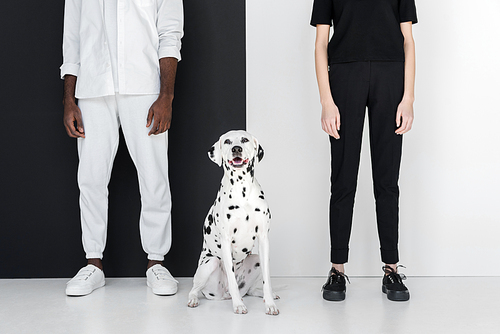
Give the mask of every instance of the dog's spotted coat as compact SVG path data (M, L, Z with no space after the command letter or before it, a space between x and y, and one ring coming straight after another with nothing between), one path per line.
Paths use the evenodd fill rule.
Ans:
M254 168L263 157L264 151L253 136L244 131L230 131L222 136L208 152L210 159L224 168L224 174L218 194L205 220L203 228L204 237L203 246L198 265L193 281L193 287L189 294L188 306L195 307L199 304L198 295L200 291L207 299L225 299L232 298L234 312L243 314L248 312L241 298L245 294L264 297L267 314L275 315L279 313L274 301L279 297L272 292L269 269L269 245L268 236L271 214L263 192L254 175ZM257 239L259 247L259 255L252 254L252 250Z

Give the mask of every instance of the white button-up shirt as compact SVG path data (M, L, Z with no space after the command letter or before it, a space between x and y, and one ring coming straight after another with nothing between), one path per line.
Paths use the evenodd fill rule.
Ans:
M117 6L117 88L119 94L158 94L160 89L160 81L159 58L172 57L180 59L181 39L183 35L183 9L182 0L117 0ZM66 0L65 5L63 44L63 63L61 67L61 77L67 74L78 76L75 95L78 98L91 98L115 94L115 86L112 69L110 51L104 18L104 0Z

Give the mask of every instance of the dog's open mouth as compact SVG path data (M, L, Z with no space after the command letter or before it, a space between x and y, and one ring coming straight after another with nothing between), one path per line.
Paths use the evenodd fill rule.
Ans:
M239 157L236 157L232 159L234 160L229 160L229 164L233 166L234 167L238 168L242 167L247 164L249 160L247 159L243 159Z

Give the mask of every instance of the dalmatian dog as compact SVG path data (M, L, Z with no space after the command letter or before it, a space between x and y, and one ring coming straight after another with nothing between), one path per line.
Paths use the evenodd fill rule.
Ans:
M230 131L220 137L207 153L211 160L224 168L224 174L217 197L206 217L203 228L204 235L203 246L198 265L193 281L193 287L189 294L188 307L197 307L199 303L199 291L208 299L232 299L234 313L246 315L247 309L241 297L248 295L263 297L267 315L278 315L279 311L273 300L280 298L272 292L269 267L269 241L268 236L271 214L263 192L254 175L254 167L262 160L264 153L256 138L244 131ZM258 241L258 255L251 252L257 239Z

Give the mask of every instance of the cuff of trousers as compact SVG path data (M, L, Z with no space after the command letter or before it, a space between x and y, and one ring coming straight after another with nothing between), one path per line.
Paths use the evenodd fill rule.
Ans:
M163 261L164 259L164 255L152 254L148 254L148 260L157 261Z
M388 250L380 249L381 253L381 258L383 263L384 262L386 264L397 264L399 261L399 254L398 249L392 250Z
M103 256L102 253L97 252L93 252L91 253L86 253L86 259L91 259L98 258L102 260Z
M332 247L331 252L331 262L337 264L343 264L348 262L348 254L349 250L348 248L342 249L333 249Z

